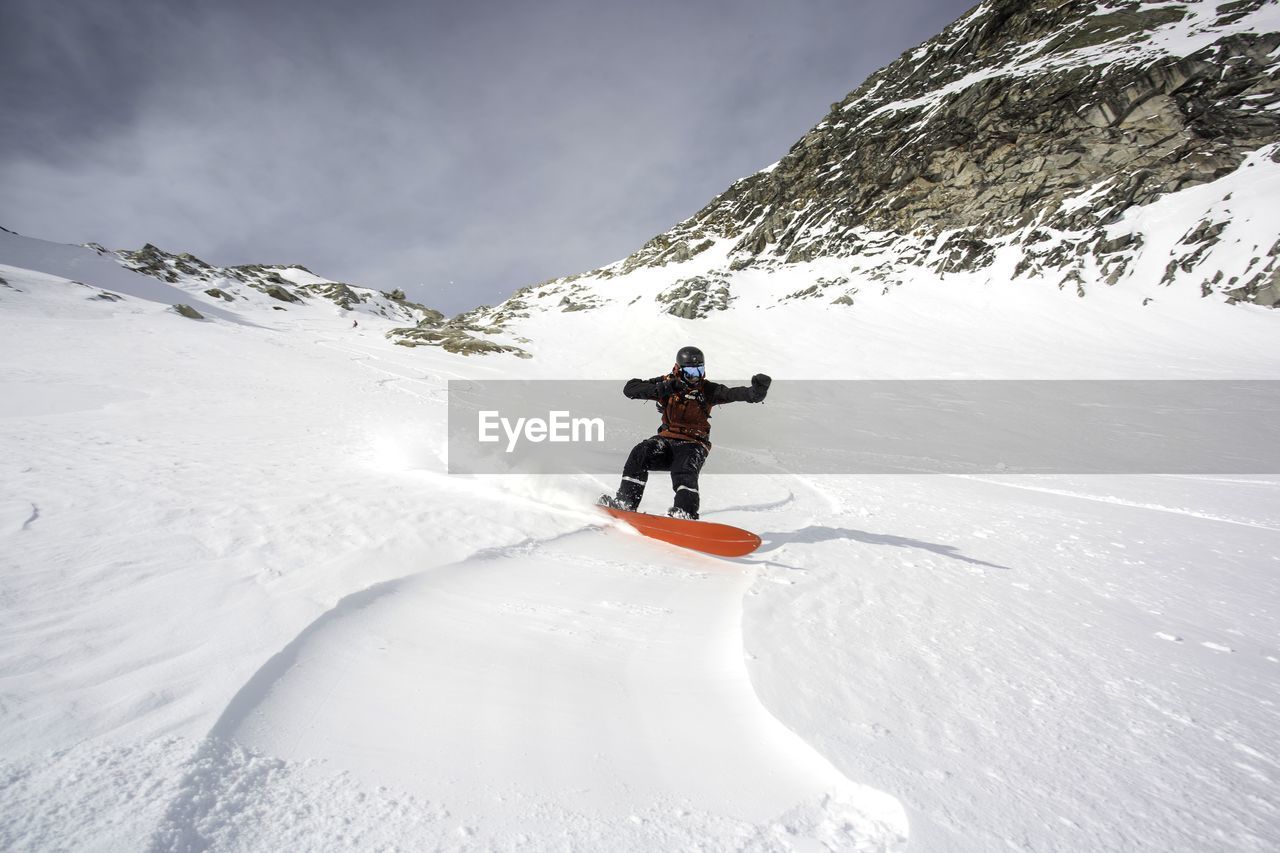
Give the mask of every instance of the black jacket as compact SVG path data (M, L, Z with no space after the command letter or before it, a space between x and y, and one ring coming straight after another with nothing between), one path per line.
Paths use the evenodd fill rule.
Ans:
M752 385L732 387L706 380L688 386L682 391L671 387L672 376L659 376L647 380L636 378L630 380L624 385L623 393L628 399L655 400L663 416L658 434L665 437L697 441L709 448L710 410L714 406L732 402L762 402L767 394L768 378L761 376L762 382L753 377Z

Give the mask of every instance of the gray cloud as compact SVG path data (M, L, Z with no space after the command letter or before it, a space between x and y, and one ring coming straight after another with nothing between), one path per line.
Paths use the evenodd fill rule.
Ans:
M772 2L475 2L471 3L239 2L201 3L5 0L0 40L0 93L0 225L46 239L135 247L147 241L218 263L301 262L322 275L386 289L398 287L449 312L500 299L518 286L612 262L699 208L735 180L775 160L838 99L872 72L962 14L969 3L933 0Z

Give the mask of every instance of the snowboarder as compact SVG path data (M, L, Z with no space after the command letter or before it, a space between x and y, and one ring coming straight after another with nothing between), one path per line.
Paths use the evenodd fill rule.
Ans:
M353 323L352 327L353 329L358 328L358 320L353 319Z
M698 475L711 448L709 419L712 406L736 401L763 402L772 379L764 374L753 375L750 386L730 387L706 380L704 355L698 347L686 346L679 350L671 374L650 379L633 378L624 385L623 394L631 399L654 400L663 417L658 433L634 446L624 466L621 483L615 496L602 495L597 503L616 509L635 511L640 503L650 470L670 470L675 503L667 514L674 518L697 519L699 515Z

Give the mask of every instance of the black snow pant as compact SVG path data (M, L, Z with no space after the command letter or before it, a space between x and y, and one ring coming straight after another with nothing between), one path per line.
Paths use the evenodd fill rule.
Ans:
M650 471L670 471L674 495L674 508L682 510L693 518L697 518L699 506L698 477L707 455L707 448L695 441L654 436L640 442L634 447L625 463L621 483L616 497L623 506L636 508L640 503Z

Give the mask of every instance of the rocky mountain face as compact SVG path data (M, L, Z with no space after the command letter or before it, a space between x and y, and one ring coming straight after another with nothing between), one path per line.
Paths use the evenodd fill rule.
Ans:
M691 257L715 238L733 238L731 268L805 261L821 256L897 255L901 263L928 260L939 272L974 270L991 261L1000 240L1012 240L1026 253L1022 270L1058 270L1067 280L1082 279L1082 255L1103 260L1110 285L1122 279L1127 265L1122 254L1142 241L1141 233L1109 237L1106 229L1133 206L1220 178L1238 169L1249 154L1280 141L1280 31L1255 32L1254 24L1280 25L1270 0L1217 3L1126 3L1083 0L992 0L876 74L843 100L774 167L739 182L689 220L651 241L622 265L625 269ZM1276 244L1264 247L1271 260L1246 280L1211 282L1232 297L1270 304L1280 301L1280 271ZM1186 236L1184 257L1171 261L1170 272L1215 237L1216 223L1206 222Z
M553 310L589 310L610 299L608 281L643 271L671 270L654 299L655 308L683 317L699 318L733 303L736 277L743 272L783 272L775 300L816 299L847 306L870 293L885 292L923 270L940 277L984 273L1047 281L1085 297L1091 288L1121 286L1139 274L1169 287L1196 288L1206 297L1275 306L1280 295L1280 221L1233 203L1231 191L1195 195L1247 167L1273 176L1280 165L1280 5L1271 0L1124 2L1120 0L986 0L938 35L881 70L840 101L773 166L737 182L697 213L611 267L525 289L498 307L474 312L470 322L494 331L538 306ZM1241 218L1272 220L1222 245ZM842 272L806 275L814 261L841 259ZM1167 202L1161 216L1136 216Z

